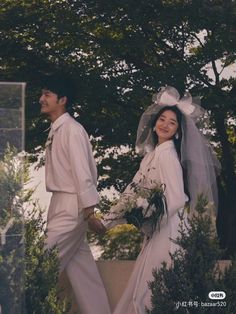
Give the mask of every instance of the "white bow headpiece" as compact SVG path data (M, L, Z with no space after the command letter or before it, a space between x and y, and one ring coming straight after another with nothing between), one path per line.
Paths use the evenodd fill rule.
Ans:
M179 93L174 87L168 86L166 87L161 87L161 88L160 92L154 95L153 98L154 103L155 103L162 106L172 106L176 105L181 111L187 115L189 115L193 113L195 109L195 107L192 103L192 97L190 93L188 92L187 91L181 99Z

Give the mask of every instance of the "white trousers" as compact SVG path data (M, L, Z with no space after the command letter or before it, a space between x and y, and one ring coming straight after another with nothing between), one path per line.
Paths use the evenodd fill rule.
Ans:
M48 212L47 227L47 233L46 248L50 248L57 245L59 251L60 267L60 272L65 269L75 295L80 314L111 314L110 309L105 289L90 249L86 239L87 224L83 218L82 210L78 209L78 205L77 194L72 194L60 192L54 192L52 196Z

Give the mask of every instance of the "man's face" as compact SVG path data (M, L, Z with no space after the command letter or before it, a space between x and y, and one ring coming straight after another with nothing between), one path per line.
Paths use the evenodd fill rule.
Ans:
M43 89L41 95L39 99L39 103L41 104L41 113L48 115L56 114L61 110L60 106L60 102L57 95L49 90L45 89Z

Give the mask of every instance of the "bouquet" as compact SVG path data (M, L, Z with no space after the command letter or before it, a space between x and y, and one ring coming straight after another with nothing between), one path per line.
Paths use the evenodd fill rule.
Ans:
M138 183L132 182L130 186L133 193L124 193L122 196L122 202L123 206L122 211L122 217L125 218L128 224L132 224L139 229L143 228L144 224L149 226L151 234L158 228L160 228L160 223L164 215L168 215L167 205L166 198L164 194L165 188L165 184L156 184L153 188L149 188L141 186Z

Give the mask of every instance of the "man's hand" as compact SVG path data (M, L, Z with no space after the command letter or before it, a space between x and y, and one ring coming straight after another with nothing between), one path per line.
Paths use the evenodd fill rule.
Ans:
M104 234L107 230L106 228L102 223L100 219L95 217L94 215L90 215L88 219L87 218L89 228L93 231L98 234Z

